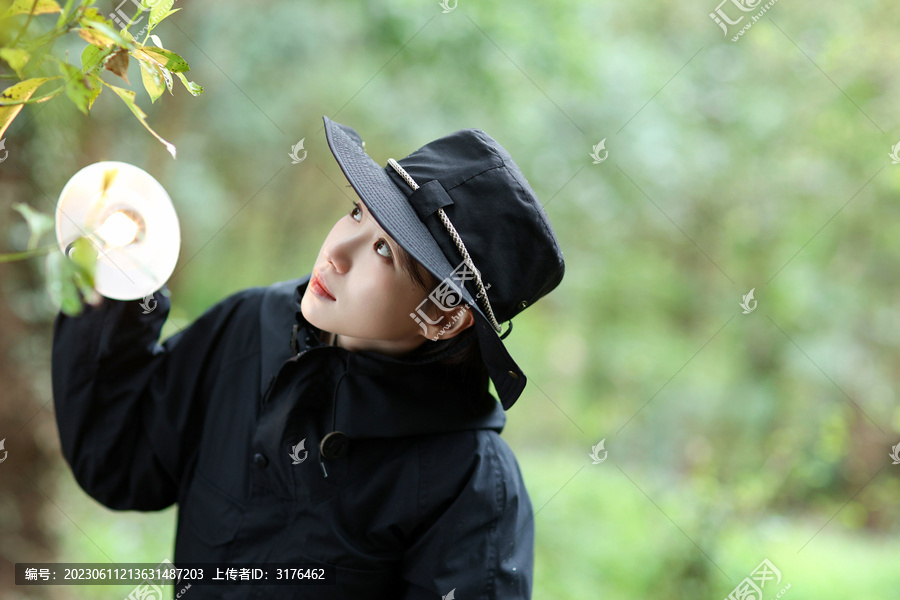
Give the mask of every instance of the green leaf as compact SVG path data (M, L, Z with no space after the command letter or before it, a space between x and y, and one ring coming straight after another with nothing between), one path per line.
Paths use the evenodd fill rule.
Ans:
M79 36L91 45L101 48L111 48L114 44L113 40L99 33L92 29L86 28L81 28L77 30Z
M165 49L148 46L141 46L137 52L147 55L149 58L158 62L165 68L172 72L180 72L189 71L189 67L186 61L181 57L175 53Z
M25 220L30 232L30 236L27 248L29 250L35 249L39 240L46 232L54 229L55 223L54 219L48 215L38 211L26 204L22 203L16 203L11 207L21 214Z
M114 44L127 45L128 37L122 35L115 27L112 21L103 17L96 8L87 8L78 20L78 23L83 27L77 31L81 37L90 43L102 48L106 48Z
M82 312L83 306L78 293L78 288L74 281L74 269L71 262L61 252L51 252L47 257L45 263L45 289L53 304L66 314L70 316L76 316Z
M97 251L92 242L87 237L77 239L69 256L76 267L77 272L81 274L91 286L93 285L98 255Z
M176 158L176 147L157 134L146 122L146 115L142 110L135 102L135 92L115 86L103 81L102 83L113 90L126 104L132 112L146 129L164 145L173 158Z
M46 271L46 287L48 294L55 305L66 314L72 316L80 314L83 309L83 300L95 305L101 301L101 297L94 287L97 257L97 250L88 238L82 237L73 242L70 257L60 252L51 252L47 257L45 265Z
M83 23L86 21L98 21L103 22L112 27L113 25L111 20L104 18L100 11L93 7L89 7L84 10L79 20L79 21Z
M105 46L113 43L126 48L131 48L134 44L134 42L125 37L104 20L95 20L91 18L82 17L79 21L83 28L79 30L79 34L89 42L101 46Z
M77 22L82 28L78 30L79 35L87 41L102 48L110 46L114 43L114 36L103 34L107 29L113 32L117 31L112 21L103 17L103 15L95 8L88 8L82 13ZM95 28L92 24L100 24Z
M98 257L98 251L92 242L87 238L79 238L74 244L70 257L71 264L73 268L73 280L84 299L93 304L99 302L99 295L95 289L95 283L96 265Z
M61 7L53 0L16 0L7 10L4 17L22 14L28 14L33 12L34 15L56 13L62 11ZM32 6L35 9L32 11Z
M142 5L151 9L150 12L149 22L151 27L154 27L167 15L174 4L174 0L142 0Z
M194 96L199 96L203 91L203 87L196 83L188 80L182 73L175 73L181 80L187 90Z
M16 73L20 79L24 79L22 72L30 57L29 53L23 49L15 48L2 48L0 51L0 57L7 62Z
M88 105L88 109L90 110L94 102L99 95L102 90L102 81L99 76L94 74L89 74L88 78L90 82L91 94Z
M91 101L92 90L87 83L85 74L79 69L67 63L60 63L60 69L67 81L66 86L66 94L76 107L86 115L88 114Z
M161 96L164 90L164 77L160 66L156 62L140 60L142 81L151 99L151 104Z
M179 9L170 10L164 14L160 15L155 21L153 16L151 13L150 22L150 26L149 31L156 27L159 23L168 17L181 10L181 8L177 8Z
M89 44L85 48L82 54L82 71L85 73L90 73L98 69L110 52L98 46Z
M146 60L146 64L153 64L157 65L165 80L166 85L171 95L174 95L172 91L173 80L171 72L169 70L162 66L154 60ZM162 44L160 38L156 35L150 35L148 36L158 48L162 48Z
M7 128L24 106L21 102L28 100L41 85L52 78L45 77L43 78L33 78L18 83L0 92L0 138L2 138Z

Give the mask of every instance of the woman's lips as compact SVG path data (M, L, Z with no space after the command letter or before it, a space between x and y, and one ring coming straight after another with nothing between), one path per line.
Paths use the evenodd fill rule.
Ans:
M324 299L334 301L337 299L332 295L319 275L314 271L309 285L312 292L317 296Z

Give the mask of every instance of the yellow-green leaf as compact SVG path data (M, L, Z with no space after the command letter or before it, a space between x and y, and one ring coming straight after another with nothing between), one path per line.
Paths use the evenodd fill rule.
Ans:
M199 96L203 91L203 87L196 83L192 81L188 81L186 77L181 73L175 73L181 80L186 89L194 96Z
M147 7L151 8L149 20L151 27L156 25L165 17L172 7L174 3L174 0L151 0L153 1L143 0L142 4Z
M16 73L20 79L23 78L22 70L30 57L29 53L23 49L15 48L2 48L0 51L0 57L7 62Z
M154 20L152 13L150 20L151 29L157 26L163 20L181 10L181 8L177 8L179 9L170 10L160 16Z
M147 55L152 59L158 62L169 71L177 73L189 70L189 66L184 59L175 53L165 49L148 46L142 46L138 51Z
M91 28L80 28L77 30L79 36L90 44L100 48L106 48L110 47L114 44L113 40Z
M82 61L82 72L89 73L97 69L109 53L100 47L93 45L87 45L83 51L81 59Z
M74 271L72 263L61 252L50 252L47 256L45 264L45 284L47 293L53 304L66 314L70 316L76 316L82 312L83 306L78 293L78 289L73 279Z
M151 104L162 95L164 88L164 78L160 67L155 62L149 61L140 61L142 81L151 99Z
M117 87L104 81L103 84L112 89L126 104L132 112L145 128L165 146L168 152L172 155L173 159L176 158L176 147L157 134L146 122L146 115L139 106L135 103L135 94L133 91Z
M97 250L92 242L87 237L82 237L75 241L73 248L69 256L72 261L76 266L78 271L84 274L92 286L96 268L96 263L98 256Z
M61 12L61 7L53 0L16 0L7 10L4 16L10 16L22 14L49 14ZM32 11L32 6L35 9Z
M38 88L40 86L47 81L54 78L43 77L45 78L33 78L18 83L0 92L0 137L1 139L9 125L23 108L24 104L14 104L17 102L22 102L29 99Z
M72 316L80 314L83 309L83 300L94 305L99 304L102 299L94 286L97 259L98 253L92 242L87 238L83 237L76 240L71 246L71 251L68 256L60 252L51 252L47 257L45 265L46 273L46 289L53 303L66 314Z
M112 26L111 20L104 18L100 12L94 7L89 7L84 10L80 19L83 23L85 20L100 21L104 22L111 26Z
M78 68L66 63L62 63L59 68L67 80L66 87L66 93L69 98L84 114L88 114L89 106L91 102L91 90L88 86L85 75Z
M94 34L96 37L99 33L100 39L105 38L114 43L127 48L132 46L133 42L123 36L120 32L115 29L105 21L83 18L79 21L83 28L88 30L87 35ZM79 29L79 35L85 36Z
M88 108L90 110L94 102L99 95L102 90L102 81L99 76L93 74L89 74L88 79L90 83L91 94L89 99Z

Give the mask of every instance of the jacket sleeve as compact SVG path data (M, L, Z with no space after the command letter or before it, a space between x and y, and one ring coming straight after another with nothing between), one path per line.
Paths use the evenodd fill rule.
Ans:
M532 506L514 455L504 440L492 432L486 435L482 432L478 446L474 450L474 464L464 478L464 483L428 517L421 533L415 536L402 561L402 575L406 585L402 600L420 600L449 597L489 600L527 600L531 598L533 573L534 535ZM447 458L438 458L430 465L422 464L420 503L426 506L446 492L453 466L440 463ZM459 453L445 451L444 455L459 460Z
M216 347L249 289L233 295L213 307L185 329L158 343L160 333L171 306L166 287L152 296L159 304L147 315L138 301L122 301L103 298L99 307L86 306L83 313L75 318L59 313L54 326L52 356L52 389L62 451L80 486L97 501L112 509L161 510L177 501L180 481L198 445L208 401L209 380L216 360Z

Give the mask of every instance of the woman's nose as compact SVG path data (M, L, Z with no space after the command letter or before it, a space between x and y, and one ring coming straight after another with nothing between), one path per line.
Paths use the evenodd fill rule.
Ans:
M350 267L352 263L352 257L356 247L359 243L359 236L354 234L339 236L326 245L324 249L325 258L332 263L336 272L341 273L345 273Z

